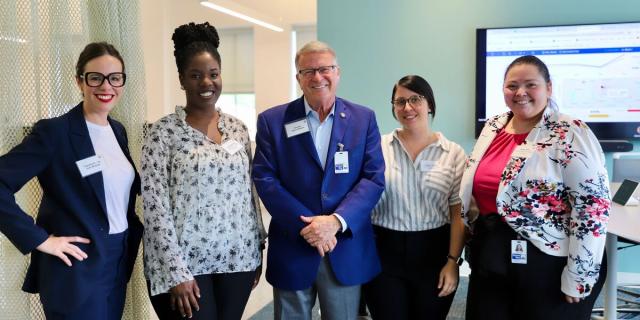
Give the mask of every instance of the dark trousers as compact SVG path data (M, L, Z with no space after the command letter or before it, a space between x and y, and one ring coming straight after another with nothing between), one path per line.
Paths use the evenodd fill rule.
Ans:
M440 271L447 262L447 257L449 246L450 225L446 225L439 228L425 231L411 232L396 231L374 226L377 247L382 266L382 273L364 286L365 298L373 319L445 319L452 303L455 292L445 297L438 297L439 289L437 288Z
M74 310L70 310L69 313L61 314L48 310L47 305L43 304L43 309L47 320L84 320L88 319L97 320L120 320L123 312L126 295L126 289L128 278L126 262L124 258L128 231L122 233L109 235L106 239L106 251L105 258L106 262L102 271L103 276L101 280L97 285L94 291L80 307ZM66 293L60 292L61 296Z
M495 214L488 217L481 216L476 224L473 238L470 244L470 261L472 270L468 289L466 313L466 320L485 319L543 320L590 319L591 311L604 283L606 275L606 255L603 259L600 271L600 276L590 295L579 303L568 304L565 300L565 296L561 289L561 274L567 262L567 257L558 257L549 255L541 251L531 243L527 241L527 264L511 264L511 240L517 239L517 234Z
M213 320L237 320L241 318L251 292L256 273L253 271L245 272L199 275L194 277L200 290L201 297L198 301L199 307L199 312L192 308L194 320L202 319ZM169 293L165 293L150 297L154 309L160 320L180 319L184 319L177 309L172 311L171 306Z

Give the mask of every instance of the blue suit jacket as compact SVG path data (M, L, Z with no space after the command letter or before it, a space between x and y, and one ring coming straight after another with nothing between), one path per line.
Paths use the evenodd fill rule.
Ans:
M260 114L257 123L256 150L252 175L259 195L272 217L269 229L269 245L266 278L274 287L286 290L298 290L310 287L315 279L321 258L314 247L310 246L298 233L305 225L299 217L338 213L344 218L348 226L346 231L337 235L338 245L329 255L329 260L338 281L344 285L354 285L367 282L380 272L380 265L373 237L370 215L384 188L384 162L381 150L379 132L373 111L336 97L333 127L327 156L326 169L322 169L311 135L307 132L287 139L284 124L305 118L304 101L300 98L290 103L272 108ZM338 143L342 143L349 159L349 174L334 174L334 155L338 148Z
M75 161L95 155L83 113L81 104L60 117L38 121L23 142L0 158L0 230L23 254L32 253L31 261L23 287L24 292L40 293L41 300L51 311L63 313L79 305L91 294L96 282L104 275L105 238L109 232L102 172L82 178ZM81 236L91 240L91 244L76 244L89 256L83 262L71 257L73 267L66 266L59 258L34 249L48 238L49 234L57 236ZM142 225L135 213L135 196L140 192L140 180L137 171L130 195L127 217L129 230L125 252L128 265L127 281L130 276L137 253L142 233ZM36 175L43 193L35 225L32 218L19 208L13 194ZM119 122L108 119L121 148L128 160L133 164L128 149L125 129Z

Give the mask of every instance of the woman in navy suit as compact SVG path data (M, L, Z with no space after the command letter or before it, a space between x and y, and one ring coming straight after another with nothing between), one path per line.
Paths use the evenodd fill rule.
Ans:
M47 319L121 319L126 293L126 285L131 275L142 233L142 225L134 212L135 196L140 192L139 179L128 150L126 133L123 125L108 116L122 94L126 78L123 59L112 45L103 42L88 44L80 54L76 67L76 81L84 100L67 113L59 117L38 121L24 141L0 158L0 230L24 254L31 253L31 261L23 287L24 292L39 293ZM17 205L13 194L34 177L38 178L43 194L35 224L30 216Z

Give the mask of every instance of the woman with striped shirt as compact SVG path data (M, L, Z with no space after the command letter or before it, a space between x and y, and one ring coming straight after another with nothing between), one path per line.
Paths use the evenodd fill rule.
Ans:
M460 255L463 247L464 227L461 218L461 202L458 193L465 160L464 150L457 144L446 139L442 133L432 131L429 121L435 116L436 106L432 89L426 80L416 74L402 77L394 86L392 93L392 110L394 118L400 123L401 127L382 137L382 149L386 165L385 178L386 188L372 215L377 247L382 265L382 273L365 286L365 296L373 319L445 319L452 302L458 282Z

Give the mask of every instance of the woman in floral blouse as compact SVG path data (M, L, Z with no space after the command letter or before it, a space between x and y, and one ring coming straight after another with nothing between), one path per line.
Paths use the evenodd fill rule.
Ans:
M185 316L197 319L240 319L252 288L256 284L261 272L261 245L265 237L258 201L250 180L251 149L247 128L240 120L223 113L215 106L222 88L220 56L217 50L219 39L215 28L207 23L201 24L190 23L177 28L173 35L176 60L181 87L186 92L186 107L177 106L176 112L161 119L153 125L143 149L142 164L142 179L145 228L144 243L145 274L148 280L152 303L160 319L179 319Z
M464 223L471 226L473 234L470 246L472 272L470 278L467 305L467 319L587 319L604 282L606 267L604 256L605 237L610 203L609 184L602 151L595 136L583 122L560 113L552 99L552 86L547 66L535 56L523 56L513 61L506 70L503 89L505 101L511 111L488 120L469 159L462 179L461 192ZM469 206L472 196L476 199L480 214L476 218L470 214Z

